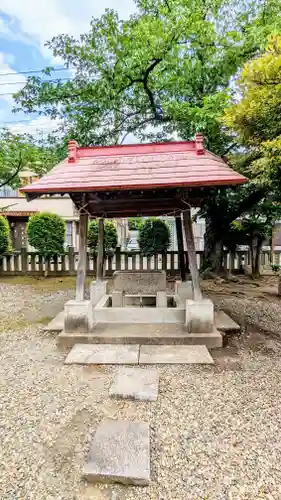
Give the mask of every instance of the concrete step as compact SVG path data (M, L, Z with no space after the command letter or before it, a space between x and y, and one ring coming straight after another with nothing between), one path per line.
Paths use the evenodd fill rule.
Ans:
M92 333L87 334L78 332L72 333L61 332L58 336L58 343L59 347L68 349L77 343L84 344L141 344L145 345L149 344L158 345L206 345L209 349L222 347L222 334L216 329L211 333L187 333L184 329L182 325L159 325L159 326L148 324L138 325L120 324L114 325L110 324L104 325L97 325Z

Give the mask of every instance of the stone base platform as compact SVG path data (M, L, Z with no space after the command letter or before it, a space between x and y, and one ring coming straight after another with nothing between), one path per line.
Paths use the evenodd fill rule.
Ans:
M215 311L214 315L215 317L215 328L221 332L228 334L229 333L240 333L240 326L234 321L223 311ZM64 311L59 312L44 328L44 330L50 332L55 333L59 333L63 331L64 325ZM158 331L158 330L161 325L152 325L154 330ZM146 324L141 325L142 331L146 328ZM105 326L103 325L98 325L98 331ZM127 332L130 325L125 325L125 331ZM173 325L169 325L170 330ZM116 325L118 330L118 323L117 325Z
M222 335L217 329L210 333L188 333L182 325L172 324L167 325L135 324L102 324L95 327L92 333L87 334L83 333L71 333L61 332L57 337L58 347L68 349L77 343L88 344L139 344L146 345L150 344L157 345L204 345L211 349L222 347L223 342Z

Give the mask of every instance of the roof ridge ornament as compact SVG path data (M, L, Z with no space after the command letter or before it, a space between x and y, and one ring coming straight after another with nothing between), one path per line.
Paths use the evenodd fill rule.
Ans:
M76 141L74 140L70 140L68 143L68 163L75 163L77 157L77 153L78 145Z
M196 154L199 155L204 155L205 153L203 142L204 142L204 138L202 134L198 133L195 136L195 140Z

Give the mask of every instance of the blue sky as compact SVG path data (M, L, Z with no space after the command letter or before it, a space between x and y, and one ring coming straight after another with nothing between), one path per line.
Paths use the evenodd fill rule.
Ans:
M49 118L41 117L34 115L26 115L22 113L12 114L13 102L12 93L20 89L24 84L27 75L19 73L34 70L39 70L47 66L61 67L60 61L54 59L51 52L45 46L45 42L60 33L67 33L75 36L88 31L91 18L100 16L106 8L113 8L117 10L122 18L127 18L134 10L133 0L106 0L102 1L80 0L29 0L1 0L0 13L0 127L6 126L15 132L46 133L52 129L53 125Z

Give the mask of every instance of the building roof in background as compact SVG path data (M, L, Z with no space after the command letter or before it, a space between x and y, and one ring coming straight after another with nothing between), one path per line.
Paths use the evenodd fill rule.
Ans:
M47 193L64 193L154 189L161 188L186 188L212 186L228 186L241 184L246 181L245 177L235 172L220 158L211 153L203 147L203 137L198 133L194 141L184 142L175 142L97 147L79 147L75 141L70 141L68 157L40 179L21 189L32 198Z

